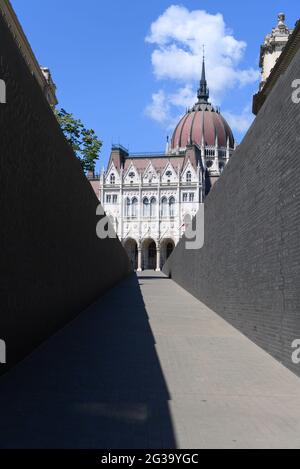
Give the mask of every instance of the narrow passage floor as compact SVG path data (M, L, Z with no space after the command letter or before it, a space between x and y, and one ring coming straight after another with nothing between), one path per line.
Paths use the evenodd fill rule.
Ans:
M118 285L69 325L46 342L29 357L0 379L0 448L135 448L158 449L171 448L300 448L300 379L237 331L207 307L161 274L144 272L140 277L133 275Z

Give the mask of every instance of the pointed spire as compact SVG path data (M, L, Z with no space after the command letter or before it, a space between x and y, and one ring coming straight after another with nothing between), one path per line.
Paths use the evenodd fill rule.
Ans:
M204 82L206 83L206 78L205 61L205 47L203 44L203 57L202 70L201 83Z
M167 136L166 149L166 154L167 156L170 152L170 145L169 136Z
M206 76L205 61L205 48L203 45L203 57L202 70L202 74L200 83L200 87L198 90L198 101L200 104L204 104L208 103L209 95L209 90L207 86Z

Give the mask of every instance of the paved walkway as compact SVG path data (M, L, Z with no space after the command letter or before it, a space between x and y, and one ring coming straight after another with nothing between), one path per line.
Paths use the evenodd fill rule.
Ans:
M170 280L152 273L146 273L139 278L132 276L114 289L71 324L53 337L28 358L0 380L0 447L5 448L148 448L300 448L300 380L202 304Z

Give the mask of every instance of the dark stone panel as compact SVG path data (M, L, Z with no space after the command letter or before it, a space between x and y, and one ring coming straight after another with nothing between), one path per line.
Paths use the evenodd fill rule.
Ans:
M129 273L129 260L118 239L99 240L96 235L96 210L98 201L78 162L60 129L55 117L34 77L30 73L16 44L2 17L0 15L0 78L5 80L7 88L7 104L0 106L0 247L0 338L6 341L8 366L12 365L29 353L46 338L63 326L106 291ZM0 366L0 373L7 368Z
M300 366L292 363L292 342L300 337L300 106L292 103L292 81L300 77L300 50L286 72L282 75L243 141L233 156L222 176L207 198L205 206L205 245L200 251L186 251L184 238L180 243L164 268L165 273L227 320L252 340L300 376Z

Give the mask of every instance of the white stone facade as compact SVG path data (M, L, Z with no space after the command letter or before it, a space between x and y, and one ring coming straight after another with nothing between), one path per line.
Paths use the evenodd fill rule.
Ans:
M202 74L197 95L198 100L194 106L188 110L176 127L172 139L167 143L166 153L158 154L130 155L127 149L119 145L113 145L107 171L103 171L100 177L99 199L117 234L128 254L134 269L139 271L147 269L160 270L198 211L206 196L225 168L236 146L233 134L228 124L220 112L209 103L209 91L206 80L205 61L203 57ZM90 179L95 189L94 180Z
M100 200L131 260L133 267L139 271L146 269L160 270L185 231L186 222L196 214L199 208L199 204L203 202L203 181L202 172L199 165L195 168L189 160L183 168L174 168L171 158L160 155L159 160L165 159L165 168L159 173L155 168L155 157L149 159L146 169L142 172L136 167L136 162L145 162L145 158L132 159L127 169L118 169L112 160L107 171L103 171L100 177Z

